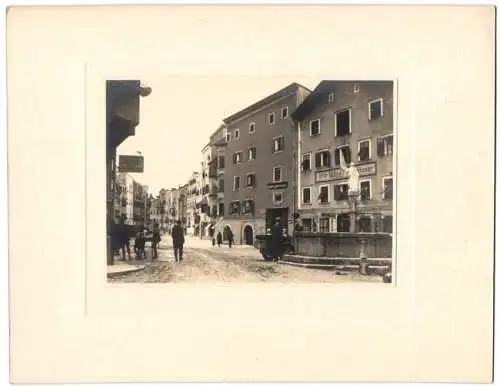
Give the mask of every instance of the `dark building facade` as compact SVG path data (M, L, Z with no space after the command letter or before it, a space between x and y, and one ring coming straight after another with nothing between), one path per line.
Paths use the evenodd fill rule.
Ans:
M142 87L139 80L108 80L106 83L106 172L107 228L109 228L112 220L118 220L115 216L114 205L116 196L118 192L116 185L117 178L116 161L116 148L130 136L135 135L135 128L139 123L140 101L140 97L149 95L152 89ZM111 241L109 235L110 229L107 229L108 235L108 249L107 258L108 264L112 264L113 260L111 249Z
M292 115L297 127L298 156L297 161L297 204L305 231L322 232L385 232L392 233L393 209L394 100L393 95L394 81L322 81ZM354 162L359 174L358 197L348 197L348 177L341 167L342 155L347 165Z
M225 144L222 148L225 156L224 174L224 211L222 223L224 229L230 228L234 234L236 243L253 244L257 234L266 232L266 219L268 224L278 217L290 232L294 209L294 179L295 169L294 154L296 146L291 114L311 91L296 83L292 84L240 111L224 119L224 127Z

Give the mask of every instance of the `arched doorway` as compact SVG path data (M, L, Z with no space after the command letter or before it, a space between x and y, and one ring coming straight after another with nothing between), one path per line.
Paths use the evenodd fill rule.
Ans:
M244 228L244 240L246 245L253 245L254 243L254 234L253 229L251 225L246 225Z

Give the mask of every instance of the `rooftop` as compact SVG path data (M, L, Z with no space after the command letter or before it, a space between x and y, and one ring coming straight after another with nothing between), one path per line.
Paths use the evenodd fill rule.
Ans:
M272 102L277 99L286 95L300 88L310 91L310 90L303 86L295 82L289 85L266 97L239 111L236 113L223 119L223 122L227 125L236 120Z
M353 83L357 83L361 85L366 84L377 84L381 85L385 84L388 85L394 83L391 81L370 81L348 80L322 80L317 86L296 109L291 115L292 119L295 121L303 121L314 109L318 105L320 101L323 101L327 98L329 93L334 92L339 85Z

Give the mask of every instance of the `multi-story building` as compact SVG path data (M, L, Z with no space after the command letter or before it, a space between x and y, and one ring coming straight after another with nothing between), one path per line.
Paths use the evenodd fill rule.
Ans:
M148 212L148 187L137 182L138 181L133 181L133 220L135 224L140 224L147 225L149 217Z
M298 209L305 231L322 232L392 232L393 164L393 81L322 81L315 89L291 115L296 122L298 135L297 180L297 189ZM343 158L347 164L354 163L360 176L358 189L359 195L348 198L348 176L341 164Z
M106 83L106 113L107 117L106 126L106 167L107 215L111 218L116 217L116 208L117 193L115 187L118 180L117 175L116 159L117 147L122 143L130 136L134 136L136 128L139 123L140 109L140 97L147 97L151 92L151 88L147 87L142 87L139 80L108 80ZM109 244L108 247L108 263L112 263L112 257Z
M208 177L209 175L209 201L210 213L213 220L215 220L214 227L214 234L220 232L225 235L223 218L225 211L224 195L225 193L225 179L224 174L226 162L227 129L225 125L220 125L217 129L210 137L210 144L212 151L212 158L209 164Z
M210 203L211 193L211 183L210 178L213 165L212 159L214 156L214 150L210 143L202 149L200 182L201 192L200 190L199 200L197 204L200 212L200 237L209 236L209 229L211 225L213 213L211 213L211 207Z
M178 219L179 201L179 189L175 188L166 191L166 217L167 229L171 229L171 228Z
M159 222L160 228L162 231L166 230L167 220L167 197L168 191L169 190L161 188L158 195L159 205Z
M295 82L288 86L240 111L224 119L226 137L224 150L227 157L224 174L225 188L224 198L225 206L223 224L224 229L231 228L236 243L254 244L255 234L266 232L266 227L277 218L281 218L281 222L290 232L293 228L294 194L293 184L295 163L293 160L294 144L293 124L290 115L311 91Z
M127 173L118 173L116 186L117 193L115 197L115 218L120 218L124 219L126 224L134 225L134 213L133 209L134 205L134 179Z
M160 225L162 220L161 212L161 208L162 208L160 196L158 195L157 197L153 197L150 201L150 205L148 209L149 211L149 219L152 224L156 224Z
M187 227L187 220L188 216L187 205L187 201L189 189L189 184L182 185L178 188L177 199L176 206L177 204L177 220L180 220L185 230Z
M198 212L197 203L200 192L200 182L199 180L200 174L198 171L194 171L188 181L187 185L188 187L186 201L186 230L188 235L197 235L199 232L199 216Z

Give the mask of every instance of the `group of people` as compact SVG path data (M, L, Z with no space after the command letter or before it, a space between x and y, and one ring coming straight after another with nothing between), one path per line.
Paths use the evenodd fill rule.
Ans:
M221 232L217 232L216 238L213 233L212 231L212 244L215 248L216 243L218 247L222 247L221 246L223 242L223 237ZM234 235L231 229L230 228L226 228L226 234L229 248L231 248L234 243Z
M120 255L121 251L122 259L123 261L132 260L130 248L130 239L134 238L134 251L137 260L142 260L146 258L146 252L145 247L148 240L148 231L144 226L140 226L139 230L135 232L134 228L125 224L125 219L123 218L117 223L112 219L108 219L108 234L111 238L111 243L112 253ZM161 240L159 225L155 224L150 238L152 249L152 259L158 259L158 246Z

